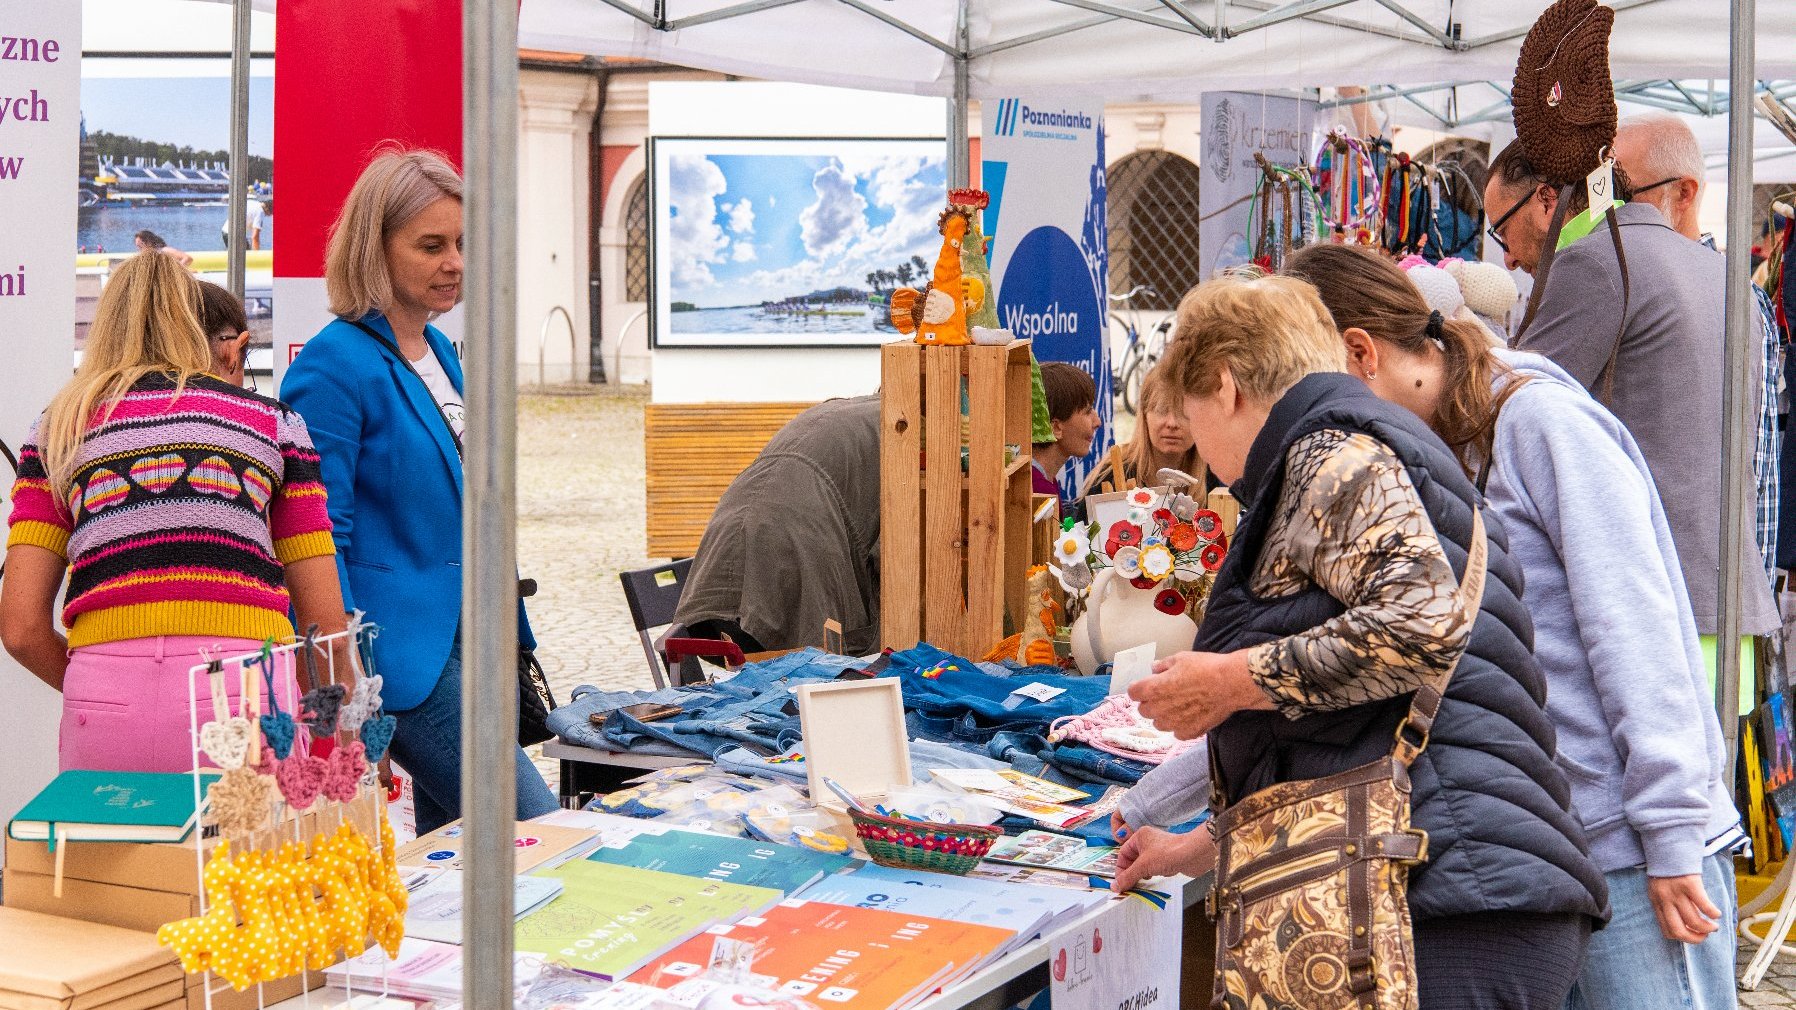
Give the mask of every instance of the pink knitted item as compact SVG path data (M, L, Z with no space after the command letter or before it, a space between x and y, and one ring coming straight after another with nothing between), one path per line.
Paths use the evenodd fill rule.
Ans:
M340 802L350 802L355 798L363 775L367 769L363 744L358 741L336 748L329 759L321 790L327 798Z
M1179 741L1171 734L1159 730L1140 715L1138 703L1125 695L1114 695L1107 698L1089 713L1057 719L1050 727L1048 741L1056 743L1067 740L1088 745L1103 752L1144 763L1157 765L1190 749L1197 741Z
M312 756L307 747L295 747L287 757L279 761L276 770L276 778L281 794L295 810L302 811L309 809L316 800L324 784L329 766L325 760Z

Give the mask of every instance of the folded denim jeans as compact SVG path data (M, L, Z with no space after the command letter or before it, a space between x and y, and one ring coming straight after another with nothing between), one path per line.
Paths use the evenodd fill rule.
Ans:
M1153 769L1152 765L1119 757L1083 744L1059 744L1038 754L1044 762L1070 776L1089 782L1104 784L1133 785Z
M709 758L742 743L774 750L781 748L777 733L766 730L788 718L787 705L793 701L790 688L799 684L826 681L855 666L859 661L811 648L762 663L750 664L730 678L708 685L692 685L682 689L690 696L683 704L686 710L672 719L645 723L620 710L612 712L604 725L604 735L614 749L633 750L652 738Z
M906 706L932 716L960 718L970 713L979 717L987 726L1028 721L1045 726L1058 718L1088 713L1108 695L1109 677L1073 677L1054 667L1031 667L997 673L925 643L892 655L886 674L900 678ZM1018 691L1035 688L1052 695L1044 700Z
M698 697L687 691L671 688L648 692L604 691L590 685L582 685L575 688L567 702L549 713L546 722L549 729L567 744L605 750L616 749L599 727L592 724L590 717L596 714L606 716L626 706L644 703L678 704L684 707Z

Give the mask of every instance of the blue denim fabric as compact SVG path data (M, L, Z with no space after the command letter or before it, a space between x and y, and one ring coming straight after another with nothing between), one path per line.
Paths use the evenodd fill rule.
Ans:
M1027 732L1001 731L993 736L986 750L988 756L1005 763L1018 771L1040 777L1051 770L1038 755L1051 747L1041 733Z
M1083 744L1066 744L1062 743L1039 754L1043 761L1069 775L1089 782L1126 785L1133 785L1153 769L1152 765L1120 757Z
M772 763L767 759L740 747L723 750L714 759L717 768L721 770L764 779L803 785L809 783L806 763L795 761ZM790 756L795 751L802 752L801 746L782 751L783 756Z
M1038 735L1046 729L1045 724L1033 719L1011 720L989 723L970 712L959 716L943 715L939 716L913 710L906 713L906 724L909 735L913 740L928 740L971 753L989 755L992 740L1001 734L1010 733L1015 734Z
M394 713L397 723L390 750L393 760L413 778L417 833L423 835L460 816L462 761L462 667L459 641L452 649L442 672L430 694L416 708ZM560 808L557 800L522 749L515 749L516 815L519 820L537 817Z
M1735 979L1735 931L1736 895L1731 853L1723 852L1708 856L1703 863L1703 888L1711 902L1721 911L1720 928L1696 946L1665 939L1646 891L1647 879L1644 867L1606 873L1612 917L1607 927L1591 934L1585 966L1565 1004L1566 1010L1734 1010L1738 1006Z
M886 674L900 678L906 706L933 716L963 717L969 713L978 716L986 726L1027 721L1045 726L1060 717L1084 714L1096 707L1108 694L1109 678L1068 676L1054 667L1029 667L1002 676L924 643L909 650L893 653ZM1047 701L1038 701L1013 692L1031 683L1044 683L1064 691ZM942 669L943 664L953 665L954 669Z
M632 750L648 739L659 740L710 758L743 742L775 750L781 749L777 733L789 717L783 709L791 701L790 688L796 684L829 680L860 662L852 658L832 655L813 648L745 667L732 678L710 685L687 687L686 711L677 718L645 724L622 711L614 711L607 719L602 733L614 749Z
M684 707L692 703L697 696L688 691L670 688L650 692L604 691L590 685L575 687L568 701L550 713L546 721L547 727L562 740L570 744L605 750L613 749L602 730L591 723L590 716L597 714L606 715L626 706L643 703L677 704ZM670 753L685 753L682 749L670 748Z

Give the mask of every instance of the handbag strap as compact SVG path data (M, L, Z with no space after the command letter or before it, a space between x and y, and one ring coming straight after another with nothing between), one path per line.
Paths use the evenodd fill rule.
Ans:
M461 438L456 432L441 404L411 361L403 354L395 343L373 328L358 320L345 320L371 337L392 353L424 386L438 415L449 435L457 451L458 457L466 459ZM435 353L433 349L429 349L429 353Z
M1414 694L1408 713L1397 728L1393 759L1407 769L1424 750L1449 682L1464 655L1463 651L1447 669L1425 681ZM1471 628L1479 612L1487 573L1488 545L1481 509L1475 507L1468 559L1455 596L1456 605L1466 620L1469 651Z
M1545 291L1574 188L1569 185L1561 189L1542 248L1534 281L1523 318L1516 331L1511 345L1526 351L1524 340L1528 329L1534 320ZM1604 211L1617 258L1621 285L1622 304L1618 319L1618 327L1611 353L1598 376L1602 381L1602 390L1597 399L1607 407L1612 406L1616 370L1621 347L1626 331L1628 310L1631 294L1630 277L1620 232L1620 222L1613 206Z

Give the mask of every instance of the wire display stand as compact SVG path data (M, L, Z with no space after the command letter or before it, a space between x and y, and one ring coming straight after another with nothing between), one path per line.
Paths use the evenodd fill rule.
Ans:
M205 812L202 772L210 769L202 743L202 719L197 685L204 679L211 682L213 711L228 710L230 677L239 685L239 713L252 726L246 763L253 767L261 747L269 746L258 723L266 665L280 674L266 678L271 701L287 713L299 713L302 693L295 670L306 648L315 650L326 681L351 687L368 672L362 668L362 649L379 634L378 626L363 621L358 611L346 631L324 636L298 638L246 654L220 657L202 649L203 662L187 671L194 808ZM327 819L333 831L349 823L362 830L357 810L372 798L372 817L365 836L377 862L386 854L378 820L387 816L374 763L369 763L352 799L345 802L319 795L305 810L295 809L283 796L272 801L262 827L239 838L227 838L215 818L201 817L201 836L194 848L199 916L206 916L210 902L205 880L208 828L216 828L217 841L233 843L233 858L254 849L254 843L267 839L271 851L291 841L305 849L310 841L323 836ZM209 969L201 971L205 1010L212 1010L214 995L232 991L232 985ZM299 1001L302 1008L312 1008L312 969L301 960ZM343 1004L352 1006L356 995L356 972L343 972ZM379 990L362 993L384 999L390 995L386 959L382 957ZM346 646L350 676L339 681L337 655L339 646ZM266 980L254 984L257 1010L267 1007ZM343 964L357 959L347 951L337 951L335 963ZM381 948L371 942L362 953ZM303 738L295 738L293 748L302 746ZM225 680L216 678L222 668Z

